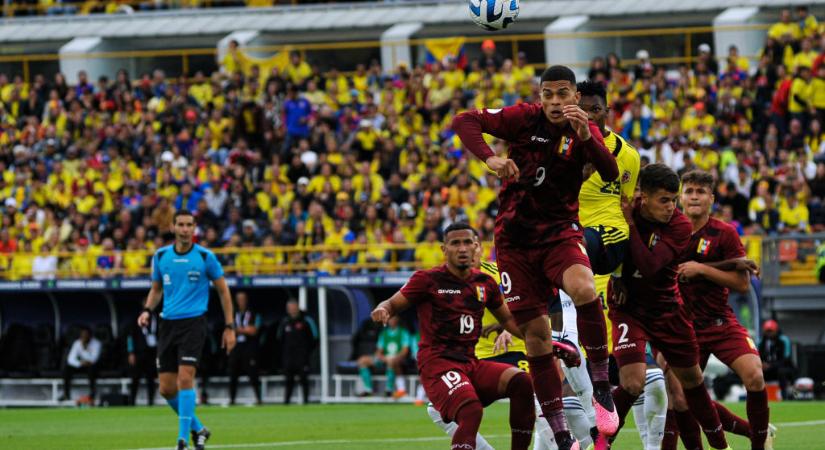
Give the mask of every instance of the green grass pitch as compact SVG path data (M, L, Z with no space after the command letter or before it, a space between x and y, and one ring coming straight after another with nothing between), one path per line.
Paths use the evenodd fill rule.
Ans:
M229 408L215 406L199 407L196 413L214 434L207 448L235 449L333 449L337 450L394 449L446 449L450 447L447 437L431 423L424 408L405 404L362 404L352 405L267 406L254 408L241 406ZM173 449L178 423L171 410L165 407L137 408L54 409L0 409L0 449L14 450L35 449L86 450ZM785 402L771 404L771 421L779 427L775 450L825 450L825 402ZM500 403L486 408L481 431L497 449L509 449L508 405ZM636 429L625 429L613 449L618 450L639 450L641 446ZM749 450L750 446L745 439L735 436L729 440L734 450ZM734 412L744 415L744 403L729 405ZM628 426L633 427L631 413Z

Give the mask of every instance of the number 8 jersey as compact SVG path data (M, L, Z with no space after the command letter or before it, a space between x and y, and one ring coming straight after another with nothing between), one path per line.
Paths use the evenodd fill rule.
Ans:
M416 271L400 291L403 296L416 306L421 338L419 343L418 362L419 369L435 358L443 358L462 362L476 359L474 350L482 329L482 318L485 307L491 310L499 309L503 302L498 285L492 277L474 268L466 279L459 278L448 270L445 264L432 269Z

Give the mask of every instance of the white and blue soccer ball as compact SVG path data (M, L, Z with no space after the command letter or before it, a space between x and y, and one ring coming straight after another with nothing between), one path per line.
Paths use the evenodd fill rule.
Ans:
M519 0L469 0L469 6L470 14L474 22L479 26L489 31L496 31L504 29L514 22L519 13Z

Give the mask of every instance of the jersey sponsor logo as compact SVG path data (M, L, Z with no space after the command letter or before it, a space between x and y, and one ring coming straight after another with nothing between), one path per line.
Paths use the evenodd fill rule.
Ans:
M485 294L485 288L482 286L477 286L476 289L477 297L478 301L483 303L484 302Z
M704 256L706 256L710 253L711 241L703 238L700 238L697 248L697 254Z
M542 143L549 143L549 139L547 138L537 136L533 135L532 137L531 135L531 141Z
M183 356L179 359L182 361L191 362L197 362L198 360L198 358L193 356Z
M617 345L614 348L614 352L620 351L621 350L625 350L635 348L637 347L636 343L632 342L629 343Z
M450 294L454 295L461 294L461 290L455 289L438 289L437 293L440 294Z
M188 263L189 261L188 259L182 258L177 258L173 259L173 262L178 263Z
M518 301L520 300L520 296L516 295L517 296L507 297L505 298L505 302L508 303Z

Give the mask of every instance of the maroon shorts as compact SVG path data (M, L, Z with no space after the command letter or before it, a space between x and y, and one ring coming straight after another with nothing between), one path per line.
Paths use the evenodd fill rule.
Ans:
M610 308L609 315L612 325L613 354L619 367L629 364L646 362L646 342L650 343L652 347L663 355L671 367L687 368L699 364L699 352L696 336L682 305L675 311L652 318L637 317L619 308Z
M501 277L503 294L507 305L519 326L543 315L548 315L548 303L553 287L563 288L563 274L571 266L580 264L590 268L590 262L580 237L573 237L549 246L535 249L504 248L496 248L496 258Z
M484 407L505 396L498 393L499 381L502 374L513 366L507 364L489 361L477 360L462 362L439 358L435 358L424 363L420 369L420 380L430 401L446 421L452 421L461 406L471 401L478 400Z
M694 327L700 351L700 366L704 369L711 354L715 355L720 361L730 367L736 359L744 355L751 354L759 356L758 349L745 328L740 324L736 318L726 318L722 323L704 327L697 326L696 321Z

